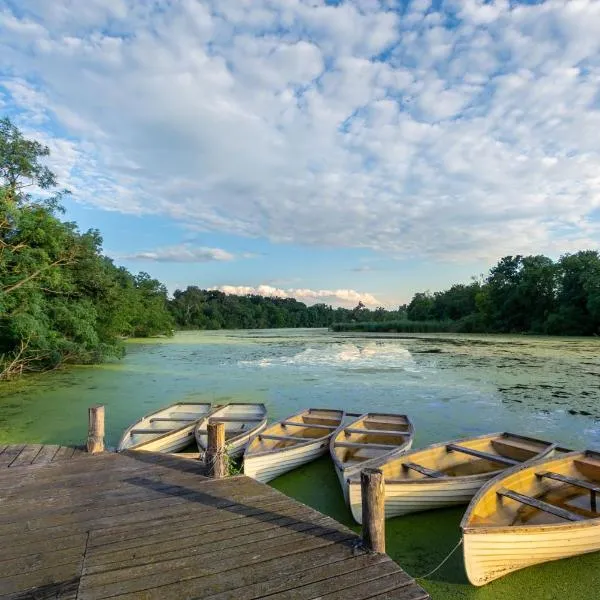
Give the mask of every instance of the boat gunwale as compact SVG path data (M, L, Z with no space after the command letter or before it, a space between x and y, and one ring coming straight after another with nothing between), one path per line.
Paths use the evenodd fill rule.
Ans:
M346 472L351 471L358 471L366 467L370 468L377 462L383 461L383 456L375 457L366 460L357 465L349 466L345 468L335 452L335 445L336 439L345 428L356 425L358 423L365 420L370 416L381 416L402 417L407 420L408 429L407 433L409 434L404 440L402 445L394 447L390 445L390 451L384 455L386 459L389 459L405 453L407 447L411 446L415 436L414 426L407 414L368 412L361 415L349 423L339 428L335 435L331 437L329 444L330 455L336 469L346 478ZM359 434L350 434L353 435L361 435ZM364 448L368 448L367 444Z
M218 405L206 415L202 416L199 420L194 423L193 434L200 452L206 451L207 448L202 445L199 439L200 435L197 433L200 428L201 422L207 421L207 425L211 418L214 418L217 412L231 406L260 406L264 411L264 417L251 429L240 433L226 441L226 447L239 441L244 437L249 435L254 436L263 431L267 425L268 413L265 403L247 402L235 402ZM208 441L208 434L200 434L206 436ZM253 438L251 436L247 443Z
M334 409L308 408L273 423L262 431L255 434L249 441L244 453L244 461L248 455L249 458L268 456L275 453L279 453L293 450L307 446L316 442L320 443L330 436L336 435L342 427L344 427L343 421L346 414L344 410ZM254 440L268 429L275 426L283 421L292 419L302 415L312 410L321 410L341 413L340 423L336 429L318 438L314 438L283 448L260 451L248 454L250 447ZM306 424L307 428L311 424Z
M125 448L121 448L122 443L127 439L127 437L131 432L140 422L168 409L174 406L189 405L198 406L203 405L209 408L207 415L215 409L211 402L189 402L179 401L181 402L176 402L144 415L132 424L126 429L121 437L117 446L117 452L121 452L127 450L133 450L144 444L146 444L172 434L191 425L195 425L196 421L189 423L178 428L173 429L167 433L160 434L150 439ZM198 420L204 418L204 414L198 418Z
M467 524L476 506L482 497L495 485L499 485L501 481L521 471L529 469L534 469L545 463L561 460L566 460L593 455L600 460L600 452L592 450L583 451L572 451L559 457L545 457L512 467L504 471L503 475L486 482L472 499L461 520L460 527L463 535L494 534L503 534L507 533L521 535L551 531L597 526L600 516L579 521L533 524L535 525L492 525L476 526Z
M547 448L528 459L514 466L518 467L531 464L534 461L546 459L547 452L566 449L559 448L551 442L547 442L544 440L522 436L508 432L496 432L478 436L436 443L420 449L411 450L400 457L394 456L370 465L371 468L377 468L385 465L388 461L393 460L408 458L422 452L439 448L452 444L456 444L484 439L488 438L493 439L511 437L537 442L542 442L547 444ZM508 469L514 467L507 467L483 473L477 473L469 475L455 476L448 475L432 478L427 477L419 479L384 478L385 484L410 485L420 484L431 485L438 483L445 482L470 483L482 478L486 483L488 479L493 479L502 473L506 473ZM358 475L354 474L348 480L349 485L361 482Z

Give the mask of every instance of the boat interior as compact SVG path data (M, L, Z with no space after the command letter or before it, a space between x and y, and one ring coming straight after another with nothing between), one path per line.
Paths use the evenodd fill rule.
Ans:
M130 443L129 447L141 444L156 437L193 423L199 420L211 410L211 403L177 403L144 417L129 430Z
M550 461L525 467L494 483L485 489L465 517L463 527L499 526L521 526L565 523L600 518L598 503L600 490L600 453L589 451L582 453L571 453Z
M404 481L428 479L436 479L444 477L459 477L492 474L534 458L541 453L547 454L557 448L552 443L507 433L502 433L449 443L438 444L425 449L411 452L406 455L388 461L381 466L386 481Z
M214 422L218 421L224 423L225 431L225 440L228 441L252 429L266 419L267 412L265 406L260 403L236 403L223 406L212 412L201 421L196 432L197 436L208 436L207 427L209 421Z
M344 417L344 412L339 410L317 409L312 408L270 426L252 440L247 450L248 454L260 453L284 449L308 441L327 437L337 430Z
M337 434L334 443L334 451L336 459L344 469L351 468L368 460L376 459L392 451L408 446L414 434L412 425L406 415L394 415L369 413L346 426Z

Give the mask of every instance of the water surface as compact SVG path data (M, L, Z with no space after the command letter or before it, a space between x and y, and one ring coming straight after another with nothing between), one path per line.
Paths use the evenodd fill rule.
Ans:
M174 401L263 401L274 420L306 407L342 407L349 411L392 411L409 413L416 427L415 448L440 440L504 430L552 440L573 448L600 447L600 339L566 339L520 336L459 336L450 334L382 335L331 333L324 330L265 330L261 331L183 332L170 339L130 342L125 360L96 367L77 367L0 388L0 442L82 443L86 434L88 405L100 403L107 407L107 444L115 446L124 428L145 413ZM423 583L435 599L472 598L478 600L505 598L536 600L589 598L589 590L600 586L599 555L595 554L527 569L477 590L466 583L460 550L435 574ZM428 512L387 521L388 552L413 575L425 574L438 564L460 539L459 524L463 508ZM274 480L272 485L348 524L352 523L328 458Z

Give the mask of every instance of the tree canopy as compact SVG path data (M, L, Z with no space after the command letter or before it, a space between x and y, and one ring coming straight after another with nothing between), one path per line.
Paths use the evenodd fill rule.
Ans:
M55 175L41 162L49 153L49 149L35 141L27 140L8 118L0 121L0 379L8 379L26 371L45 370L67 362L79 363L96 362L123 353L120 337L130 335L149 335L172 332L173 321L168 309L166 287L146 274L133 275L115 264L101 253L102 238L97 230L79 232L75 224L60 220L61 209L60 202L66 191L56 192L57 183Z

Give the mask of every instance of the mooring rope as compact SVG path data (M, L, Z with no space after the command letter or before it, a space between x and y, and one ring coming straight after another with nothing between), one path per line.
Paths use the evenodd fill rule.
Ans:
M463 540L461 536L458 542L450 552L441 562L439 565L429 572L423 575L415 577L415 579L425 579L432 575L440 569L450 558L454 553L461 545Z

